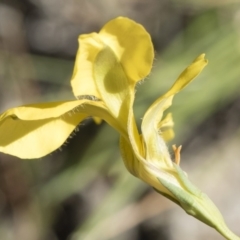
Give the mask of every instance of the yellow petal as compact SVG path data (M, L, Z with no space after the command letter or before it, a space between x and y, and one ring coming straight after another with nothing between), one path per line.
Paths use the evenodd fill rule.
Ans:
M109 111L124 130L126 133L126 140L131 142L134 152L143 156L143 147L141 138L140 138L133 114L134 89L135 83L130 84L121 65L115 55L111 48L107 47L99 53L96 59L94 69L94 76L97 87L102 99L108 108ZM127 135L131 135L130 140Z
M98 33L94 33L90 34L80 35L79 39L79 47L76 58L75 63L73 74L71 81L73 92L76 97L83 95L91 95L100 98L99 94L95 85L93 78L93 64L97 55L102 49L104 46L104 44L99 37Z
M200 74L204 67L207 65L208 62L205 58L204 60L205 54L202 54L196 58L192 63L192 64L187 67L180 75L168 92L164 95L165 97L173 95L177 93L181 90L188 84L196 77Z
M135 156L131 145L128 139L127 139L122 136L120 136L119 147L120 145L120 150L125 166L131 174L137 177L138 177L138 164L137 166L138 161L136 160L136 156Z
M134 97L135 89L134 91L135 83L130 83L126 76L124 71L115 54L110 48L106 46L105 49L100 52L97 57L94 66L94 78L100 94L102 99L106 105L108 109L111 114L126 132L125 136L123 135L125 141L130 141L135 153L143 156L143 148L142 141L139 135L135 121L132 108L133 106ZM131 160L129 159L130 162L124 162L131 173L134 174L134 166L131 166ZM128 156L128 152L126 149L126 153Z
M174 138L175 134L173 130L174 129L169 128L171 129L167 129L161 132L160 134L163 139L165 142L169 142L170 141Z
M95 33L81 35L79 38L79 44L80 46L76 58L73 74L71 81L73 92L76 97L83 95L91 95L100 98L98 91L93 80L93 64L97 55L105 46L109 46L115 54L117 58L121 63L128 78L133 81L138 81L146 77L149 73L151 69L154 56L153 52L153 48L150 36L141 25L127 18L119 17L107 23L102 29L99 34Z
M85 103L76 110L82 113L86 113L92 116L96 117L105 121L112 127L119 132L119 134L125 137L125 138L127 137L127 133L126 130L118 120L113 117L104 103L100 101L95 101L97 102L91 101L89 101Z
M130 142L134 153L137 159L141 159L141 161L145 161L144 156L145 158L145 147L142 135L139 135L139 132L136 123L133 113L133 111L131 111L129 112L128 123L128 134L129 142Z
M122 67L111 48L106 46L98 55L95 61L94 66L94 75L95 83L98 88L98 91L100 95L101 100L105 103L109 111L118 122L121 123L124 128L127 129L127 124L129 112L132 108L133 101L134 97L134 85L129 84L129 82Z
M98 125L102 123L102 119L98 117L93 117L94 122Z
M96 102L88 100L75 100L77 101L34 104L11 109L0 115L0 151L23 158L38 158L46 155L60 147L66 140L79 123L85 118L89 116L95 116L105 120L121 134L126 137L126 133L125 132L118 123L109 113L105 105L99 101Z
M173 195L159 182L158 178L162 178L166 180L167 181L169 181L178 186L179 185L175 178L173 174L168 173L164 168L159 167L159 165L156 165L152 162L147 161L144 158L134 151L134 150L131 143L123 137L120 137L120 151L126 167L132 174L148 184L154 188L173 197Z
M157 128L161 130L162 131L166 128L172 128L174 126L173 117L172 119L172 114L170 113L168 113L163 120L158 123Z
M79 123L87 116L83 114L75 114L74 117L70 116L67 113L64 117L36 120L32 120L28 121L9 117L2 122L0 128L1 135L0 136L0 151L9 154L22 158L39 158L48 154L52 152L61 146L66 140Z
M145 114L143 118L142 127L142 133L147 150L146 154L148 159L155 159L161 152L163 150L161 158L167 165L171 165L170 159L167 158L168 154L164 145L162 141L157 133L158 129L158 125L161 120L163 113L167 108L171 106L172 102L173 96L181 90L197 76L207 64L207 60L204 59L205 54L202 54L194 60L191 65L186 68L180 75L169 91L154 102L150 107ZM157 143L154 146L154 142Z
M10 109L0 115L0 121L7 117L10 117L15 118L13 117L23 120L38 120L50 118L54 118L59 117L68 112L72 111L80 105L81 105L86 102L90 102L87 100L75 100L73 101L69 101L53 102L43 103L31 104L18 107Z
M172 99L171 98L172 97L181 90L188 84L196 77L198 76L203 69L207 64L207 60L204 59L205 54L202 54L196 58L180 75L171 88L162 96L155 101L149 108L145 114L143 120L143 125L149 125L148 121L154 121L155 124L159 123L162 117L163 111L167 108L171 106ZM160 107L161 109L163 104L162 101L165 101L164 107L160 112L159 109ZM168 98L169 96L170 98L169 100L163 100ZM168 102L167 106L166 102Z
M163 120L159 122L157 128L159 129L159 133L164 140L166 142L167 142L173 139L174 137L174 132L172 128L173 128L174 124L172 117L172 114L170 113L168 113Z
M161 166L162 167L166 166L171 167L172 165L171 159L168 152L168 149L165 143L163 138L159 135L159 130L158 125L162 117L164 111L172 104L172 100L173 96L162 99L156 106L155 104L153 108L152 108L148 110L147 114L145 114L141 127L142 131L142 135L146 146L146 159L150 161L155 161L157 165Z
M101 30L99 34L103 42L112 49L112 50L116 55L117 59L120 61L125 73L130 80L136 82L146 77L149 73L152 67L154 55L153 47L150 36L143 26L127 18L123 17L119 17L107 23Z

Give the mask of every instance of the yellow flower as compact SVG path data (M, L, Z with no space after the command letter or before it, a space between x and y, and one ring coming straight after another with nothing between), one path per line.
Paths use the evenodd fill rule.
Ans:
M133 112L133 106L136 84L150 73L154 56L153 48L150 36L142 26L127 18L119 17L109 22L98 32L79 36L80 47L78 51L71 83L74 95L80 100L27 105L11 109L0 115L0 151L23 158L38 158L46 155L60 147L79 123L85 118L90 116L105 120L110 125L120 133L120 149L126 167L133 175L143 180L165 196L177 203L189 213L209 225L215 228L230 239L238 239L226 227L219 212L209 199L191 184L186 175L179 166L180 156L180 148L174 148L176 157L175 164L171 159L165 142L173 137L173 123L171 113L162 118L164 111L171 106L173 97L197 76L207 64L203 54L196 58L180 75L169 91L154 102L144 115L141 127L141 135L137 128Z

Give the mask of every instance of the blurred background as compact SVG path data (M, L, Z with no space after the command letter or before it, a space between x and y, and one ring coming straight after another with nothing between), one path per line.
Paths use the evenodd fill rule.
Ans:
M77 49L77 38L79 34L97 31L109 20L118 16L126 16L142 24L150 32L156 51L156 55L152 73L143 84L137 86L135 109L136 118L139 124L145 111L154 100L168 89L184 68L201 53L205 53L209 63L200 76L175 98L171 111L174 117L176 137L172 143L183 144L181 165L193 182L214 201L221 211L230 229L239 236L240 208L240 28L240 1L236 0L146 0L67 0L1 0L0 5L0 111L19 105L43 101L69 100L74 99L70 86L70 81ZM136 240L183 240L223 239L216 231L185 214L183 210L157 193L144 183L130 175L125 168L118 149L118 134L104 123L97 125L90 119L81 124L77 134L70 140L68 144L45 158L29 161L24 161L8 155L0 154L0 239L7 240Z

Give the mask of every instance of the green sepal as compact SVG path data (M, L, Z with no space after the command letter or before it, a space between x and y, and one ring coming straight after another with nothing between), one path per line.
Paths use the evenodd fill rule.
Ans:
M206 224L214 228L223 236L227 239L232 240L240 240L240 238L230 231L226 225L222 216L219 210L209 198L207 195L202 192L190 182L185 173L177 164L173 163L175 168L180 186L178 186L168 181L163 178L158 178L159 182L177 199L173 200L171 195L166 197L179 205L185 210L187 214L191 215ZM166 193L159 192L165 196L166 196Z
M159 190L155 188L153 188L155 191L167 198L181 207L180 203L174 198L166 193Z

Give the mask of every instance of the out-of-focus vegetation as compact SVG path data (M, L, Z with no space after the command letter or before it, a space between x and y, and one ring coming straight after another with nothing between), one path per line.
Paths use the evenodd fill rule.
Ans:
M105 22L119 15L130 17L144 25L151 34L156 48L156 58L151 75L137 87L135 106L136 117L139 123L147 107L170 86L185 67L199 54L206 53L209 64L195 81L176 97L171 108L174 117L176 137L173 143L183 144L182 160L181 164L193 181L216 202L223 214L230 228L239 236L240 210L239 206L240 158L239 137L240 111L240 1L211 1L124 0L112 1L108 0L96 1L27 0L21 1L9 0L0 2L0 111L14 106L39 101L54 101L62 99L73 99L69 82L71 77L77 45L77 35L99 30ZM45 158L33 161L24 161L0 153L0 239L9 240L27 240L102 239L133 240L162 239L166 240L189 239L222 239L220 235L210 228L188 216L174 205L128 173L124 166L118 151L118 134L105 124L97 126L89 119L79 127L65 146Z

